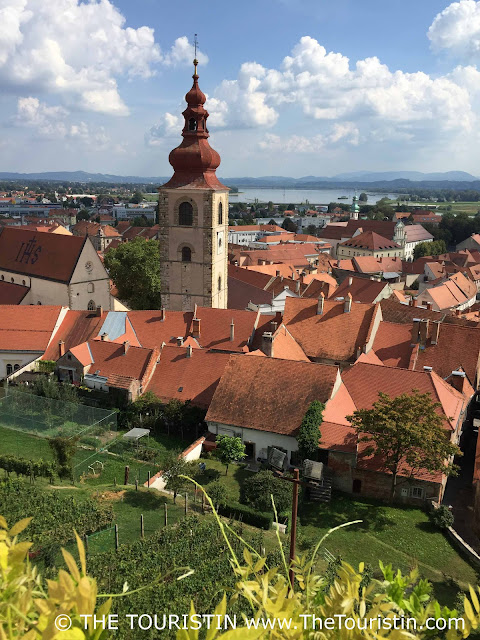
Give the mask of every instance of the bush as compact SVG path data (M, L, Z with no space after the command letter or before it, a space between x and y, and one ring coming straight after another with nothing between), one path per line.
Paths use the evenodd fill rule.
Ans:
M270 530L273 520L273 514L265 513L260 513L248 506L233 502L225 505L220 505L218 512L225 517L241 520L243 523L263 529Z
M216 507L219 505L225 505L227 501L228 496L226 488L222 483L218 481L214 481L206 487L207 492L213 503Z
M453 525L454 519L453 513L449 510L447 506L442 505L431 512L431 520L435 526L442 530L447 529Z
M277 513L285 511L291 504L292 488L290 483L275 477L273 473L268 470L263 470L246 479L241 488L241 502L249 505L258 511L265 512L273 512L273 508L271 500L271 494L273 496Z

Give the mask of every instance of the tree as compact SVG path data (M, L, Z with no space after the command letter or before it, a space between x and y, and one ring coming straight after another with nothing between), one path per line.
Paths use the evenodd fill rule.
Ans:
M303 459L316 459L321 435L320 426L323 421L323 412L326 405L316 400L310 404L302 421L297 438L299 453Z
M271 496L273 495L276 511L280 513L286 510L291 505L292 489L291 484L275 477L271 470L263 470L246 479L241 488L241 501L246 504L250 505L257 510L263 512L269 512L273 511Z
M85 209L81 209L78 213L76 217L77 221L89 220L91 214Z
M414 389L411 394L405 393L393 398L379 391L379 398L370 409L362 409L355 411L353 415L347 417L357 432L359 442L369 443L363 454L382 456L384 469L392 474L390 500L394 500L399 471L408 478L413 476L421 470L425 470L431 473L441 472L447 475L456 473L456 469L451 460L453 455L461 455L459 448L449 440L448 434L444 429L444 417L436 411L442 404L433 401L429 393L421 393Z
M270 219L269 223L267 224L271 225L275 225L277 224L275 220L274 219Z
M361 192L359 196L359 202L366 202L368 201L368 197L366 193L365 192Z
M176 504L176 498L178 493L187 486L192 486L191 483L180 476L194 476L196 469L193 464L186 461L182 456L175 452L170 452L163 464L163 476L166 481L165 489L173 492L174 503Z
M316 236L318 229L314 224L309 224L311 225L308 225L306 230L307 230L308 235Z
M117 249L110 249L105 255L104 262L105 266L118 289L119 298L125 301L131 309L158 309L161 305L160 254L159 243L154 240L146 240L138 236L134 241L120 244Z
M414 260L420 257L429 256L434 256L446 253L447 250L445 240L437 240L430 242L422 242L415 246L414 251Z
M282 228L286 230L287 231L296 233L297 229L297 225L293 222L293 220L288 217L285 219L282 224Z
M208 494L216 508L218 510L219 505L224 506L227 501L228 495L226 487L219 481L216 481L209 484L206 488Z
M229 464L242 459L246 457L245 446L242 442L241 438L224 435L218 435L216 439L217 447L216 451L218 456L222 463L226 465L226 476L228 473L228 468Z
M73 480L73 459L77 449L77 438L56 437L49 440L49 445L53 453L56 463L58 476L61 478L67 478Z
M269 201L267 205L268 211L271 212L274 210L274 206L273 201Z
M142 192L138 190L136 190L133 195L130 199L130 203L135 204L140 204L143 200L144 197Z

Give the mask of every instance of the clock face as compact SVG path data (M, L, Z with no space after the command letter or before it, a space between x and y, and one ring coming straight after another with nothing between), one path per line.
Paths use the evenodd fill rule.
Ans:
M85 269L89 272L92 271L93 267L93 265L91 261L87 261L85 265Z

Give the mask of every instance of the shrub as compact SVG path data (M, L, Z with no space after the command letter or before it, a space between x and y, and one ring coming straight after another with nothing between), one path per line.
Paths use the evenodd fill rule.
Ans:
M320 426L323 421L323 412L325 405L318 401L313 401L309 406L302 421L297 438L299 453L301 457L305 459L310 458L315 460L317 456L319 443L321 437Z
M453 525L454 519L453 513L449 510L447 506L442 505L435 509L431 513L431 519L434 525L440 529L447 529Z
M220 505L218 512L223 516L237 520L241 520L243 523L266 530L270 529L273 521L273 513L260 513L251 507L234 502L230 502L224 505Z
M271 494L273 496L277 513L284 511L290 506L291 502L292 488L290 483L275 477L273 473L268 470L263 470L246 479L241 488L241 502L250 505L258 511L265 512L273 512L273 508L271 500Z
M207 490L208 494L212 500L217 509L219 505L225 505L227 501L227 492L226 488L220 481L215 481L208 485Z

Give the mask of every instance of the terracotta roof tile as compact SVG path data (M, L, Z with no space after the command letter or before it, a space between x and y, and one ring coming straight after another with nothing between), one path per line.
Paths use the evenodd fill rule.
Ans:
M54 335L51 342L43 355L42 359L47 360L56 360L59 356L59 346L58 344L60 340L64 342L65 352L76 346L96 337L101 326L108 313L104 312L101 317L96 315L97 312L68 310L60 326Z
M386 365L396 367L409 368L410 359L412 354L412 329L411 325L403 324L398 324L382 321L379 326L374 340L373 347L378 358Z
M6 228L0 232L0 269L31 276L64 282L68 282L72 275L87 238L54 234L36 233L29 231L25 231L20 228Z
M62 310L61 306L35 306L25 305L20 307L15 305L2 305L0 313L0 351L30 351L43 353L49 343Z
M214 422L295 436L307 409L314 399L325 403L331 397L339 370L333 366L269 358L232 356L226 367L207 413L206 420ZM272 393L272 385L281 390L281 393Z
M16 305L20 304L30 290L29 287L4 281L0 281L0 304L3 305L7 304L12 305Z
M340 246L359 248L374 251L394 249L398 249L400 248L398 244L372 231L366 231L341 243Z
M388 285L386 281L371 280L368 278L364 278L351 276L344 279L342 283L338 287L334 293L330 296L332 299L340 297L345 298L349 292L350 293L354 302L358 302L370 304L374 303L376 299Z
M153 350L139 347L129 346L125 354L125 349L124 345L106 341L95 341L93 340L82 344L69 350L71 353L81 361L84 366L91 365L88 371L89 375L98 372L98 375L106 377L117 376L134 380L142 380L150 361Z

